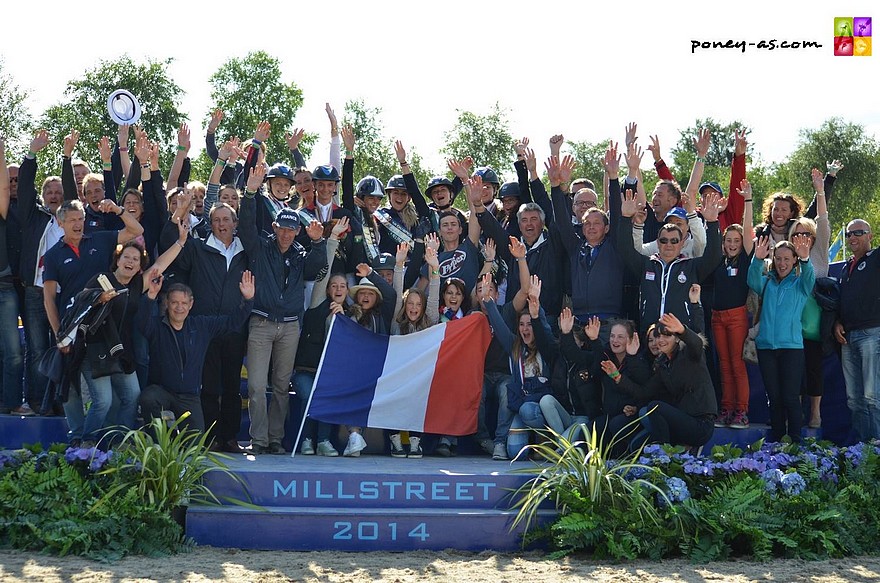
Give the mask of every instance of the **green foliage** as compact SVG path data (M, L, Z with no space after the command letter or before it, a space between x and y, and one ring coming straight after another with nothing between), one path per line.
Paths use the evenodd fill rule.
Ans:
M166 68L172 60L137 62L125 55L114 61L102 60L94 67L85 71L81 77L68 82L63 101L49 107L42 115L40 125L48 130L51 140L46 149L48 165L43 169L48 174L60 174L62 138L76 128L80 133L80 141L74 155L88 162L94 170L101 168L97 145L102 136L109 136L113 144L118 129L107 112L107 98L116 89L127 89L137 97L142 107L142 114L139 125L145 129L152 140L158 141L163 151L162 158L164 167L168 167L174 155L173 147L176 143L176 131L185 117L178 109L182 90L167 74Z
M718 176L713 176L710 167L715 167L719 169L729 169L734 153L734 132L745 130L747 136L750 131L739 120L723 124L711 118L696 119L694 126L686 128L679 132L679 138L676 144L671 150L673 164L669 166L683 187L688 178L696 156L696 150L693 143L700 129L709 129L711 136L711 144L705 160L705 180L716 180ZM749 144L746 154L747 160L752 152L753 146ZM729 170L726 177L729 182ZM718 180L723 185L727 182Z
M487 115L458 110L458 116L455 126L444 134L446 144L440 151L455 159L462 159L468 156L472 157L476 166L490 166L500 175L513 176L512 166L514 159L513 140L506 111L497 102Z
M173 521L169 513L142 503L135 488L120 489L103 504L96 504L109 481L66 462L63 455L53 452L34 455L22 451L22 462L11 469L7 465L0 477L0 543L17 548L55 553L83 555L100 560L116 560L127 554L165 555L187 548L181 527Z
M294 82L283 83L280 61L263 51L254 51L241 58L231 58L212 74L209 80L212 88L211 98L216 107L224 111L224 117L217 134L218 148L221 141L235 135L243 141L251 137L258 123L266 119L271 125L271 133L266 143L267 151L266 161L271 165L276 162L292 163L284 134L290 130L296 113L303 103L303 93ZM316 137L309 136L300 143L300 149L307 158ZM210 118L211 110L205 115L206 123Z
M808 202L812 198L811 169L815 167L824 171L826 163L838 158L844 163L844 169L839 172L829 204L829 216L833 231L842 224L857 217L866 219L874 226L880 221L880 183L876 180L880 173L880 145L874 137L867 134L863 125L847 122L837 116L826 120L817 129L806 128L801 130L799 143L786 162L780 168L781 179L789 191L797 193Z
M7 162L12 163L25 153L34 128L32 116L27 106L28 92L15 83L14 78L3 70L3 60L0 58L0 135L7 136Z
M371 175L379 179L384 185L393 175L402 173L394 152L393 141L384 136L381 118L382 108L367 106L363 100L351 100L346 103L342 124L351 128L355 136L354 171L355 185L363 176ZM410 148L407 152L407 160L420 188L424 189L428 181L433 175L431 170L424 167L424 161L416 151ZM406 139L402 139L403 145L407 147Z
M681 533L677 518L667 519L655 505L654 495L669 502L664 492L648 478L631 478L634 472L654 473L653 469L638 463L640 450L620 460L613 459L611 452L633 428L633 423L615 436L607 436L593 427L582 424L574 430L572 435L561 435L551 430L543 432L546 442L528 446L529 450L547 461L548 465L516 471L535 475L517 491L513 508L519 510L513 526L524 523L527 530L535 523L542 505L552 500L562 517L546 531L555 547L566 553L578 550L587 550L601 557L632 558L639 556L661 556L667 543ZM658 538L659 533L666 533L668 538ZM584 440L574 440L582 432Z
M170 512L173 508L191 503L220 504L219 500L201 480L209 472L222 472L241 483L237 476L231 473L223 462L228 456L209 451L209 434L185 429L181 424L189 414L185 414L169 426L159 417L152 420L145 430L131 430L124 433L118 450L124 452L127 461L105 469L102 473L113 477L116 482L102 499L99 505L108 502L116 493L126 491L131 488L136 490L141 500L160 511ZM227 499L231 502L240 503L236 500Z

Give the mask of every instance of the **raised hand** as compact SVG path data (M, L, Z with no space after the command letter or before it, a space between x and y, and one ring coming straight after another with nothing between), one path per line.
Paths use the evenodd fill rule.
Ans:
M100 157L103 163L110 163L111 159L111 150L109 138L108 136L103 136L98 143L98 148Z
M525 244L519 239L511 236L509 239L509 250L512 256L517 259L525 259L527 251Z
M704 198L701 212L706 222L714 222L718 220L718 216L722 209L722 203L720 195L713 191Z
M360 278L366 277L372 273L372 269L371 266L365 263L359 263L356 267L356 276Z
M271 124L267 121L263 120L258 123L254 132L253 139L261 142L265 142L269 138L271 129Z
M135 144L135 156L137 157L141 164L149 163L151 155L151 145L147 136L144 134L137 137Z
M701 290L701 286L695 283L690 286L688 293L688 298L690 303L699 303L700 301Z
M518 158L523 158L525 149L528 147L529 141L529 137L523 137L522 139L515 142L514 147L516 153Z
M525 163L530 175L537 176L537 162L535 154L533 149L529 148L525 148L523 156Z
M431 270L430 276L434 276L434 272L438 272L437 278L439 275L439 259L437 250L426 246L424 257L427 264Z
M481 176L475 176L471 178L468 178L465 183L465 188L467 192L469 202L476 207L482 207L482 190L483 182Z
M560 164L558 156L552 156L544 163L545 167L551 187L559 186L561 182L559 175L560 171Z
M491 273L485 273L480 277L479 294L479 300L484 303L488 301L490 297L489 289L492 282L492 278Z
M309 222L306 228L307 235L311 241L316 242L320 241L323 236L324 228L323 224L315 220Z
M770 238L767 236L760 236L757 240L754 250L754 256L759 259L762 260L766 259L769 255L770 247Z
M146 278L147 286L147 292L150 299L156 299L156 298L161 290L163 281L163 276L157 268L153 268L148 271Z
M687 213L691 213L696 212L696 202L692 196L686 191L682 191L681 196L681 206L685 209Z
M826 162L827 170L829 175L835 177L838 172L844 168L843 163L839 160L836 159L831 162Z
M610 141L608 149L606 149L603 161L604 170L608 175L611 180L619 177L619 170L620 156L617 150L617 144L612 141Z
M618 367L610 360L604 360L600 362L600 366L605 374L615 380L619 379L619 375ZM616 376L615 373L618 373Z
M638 173L639 166L643 157L643 151L641 147L636 144L630 144L627 148L627 150L625 159L630 175L634 175Z
M185 154L188 153L191 143L191 133L187 123L181 123L179 127L177 135L178 143L178 148L185 148L182 150L178 150Z
M824 178L821 172L816 168L812 168L811 173L811 177L815 193L824 193Z
M254 276L249 270L245 270L242 274L242 278L239 287L243 297L245 300L249 300L253 299L255 292Z
M233 163L238 156L238 138L232 137L231 139L224 142L218 151L218 158L228 162L232 159Z
M558 176L561 184L567 184L570 182L576 163L576 162L573 156L567 154L563 157L559 168L559 172Z
M651 143L647 148L651 153L655 163L662 159L661 154L659 139L658 134L653 136L649 136Z
M589 319L584 327L584 332L588 339L593 340L598 340L599 334L601 324L599 318L594 316Z
M734 142L734 154L738 156L746 153L748 145L746 134L746 130L744 129L740 131L735 131Z
M675 334L679 334L683 333L685 329L684 326L676 316L670 313L665 313L659 319L660 323L664 325L668 332Z
M405 148L400 140L396 140L394 144L394 150L399 164L402 165L406 164L406 152Z
M325 111L327 114L331 127L331 134L334 135L337 133L338 124L337 123L337 119L333 109L329 103L325 103Z
M447 165L451 172L457 177L463 181L467 180L469 176L469 169L465 165L463 160L459 161L452 159L447 159Z
M551 152L551 156L559 157L560 152L561 148L564 141L564 137L561 133L550 137L549 141L549 145Z
M207 129L207 133L215 133L220 124L224 117L224 112L220 108L216 108L211 114L211 117Z
M628 148L636 142L638 138L637 134L637 125L635 122L631 122L626 126L625 135L625 146Z
M264 182L267 172L267 167L263 164L256 164L250 171L246 185L247 192L256 193Z
M63 148L62 153L64 157L71 157L74 150L78 142L80 135L78 131L74 129L71 133L64 137L63 144Z
M793 236L791 241L795 248L796 253L799 258L803 260L808 259L810 252L812 239L807 233L801 233Z
M537 302L540 297L542 287L542 283L537 275L532 275L530 279L530 286L528 291L529 301L533 300Z
M352 128L349 126L344 126L341 131L341 135L343 143L346 153L353 153L355 145L355 135Z
M333 226L331 230L331 234L338 239L342 238L349 228L349 218L346 216L341 216Z
M753 196L751 184L745 178L741 180L740 186L736 191L746 200L750 200Z
M711 144L711 136L708 129L703 128L698 130L697 137L692 140L698 157L703 158L707 155Z
M397 245L396 254L396 258L395 256L397 266L403 267L407 259L409 252L409 247L408 243L404 242Z
M496 257L497 247L495 241L491 238L487 239L483 249L485 260L493 263Z
M621 214L625 217L632 217L638 209L638 204L635 195L631 189L626 189L623 196L621 204Z
M638 333L634 333L627 343L626 350L627 354L631 356L635 356L639 352L640 348L640 341Z
M285 140L288 146L289 150L297 150L299 145L303 138L305 133L303 129L299 128L295 128L290 132L285 134Z
M158 169L159 165L160 147L159 142L151 142L150 162L152 167Z
M432 249L435 251L439 251L440 245L440 241L437 233L431 232L424 237L426 249Z
M564 307L559 316L559 326L561 334L568 334L572 331L575 319L573 314L570 308Z
M47 130L43 129L40 129L35 132L34 137L31 142L29 148L31 152L36 153L43 149L49 142L49 138Z
M119 124L117 130L117 139L118 145L122 148L127 147L129 138L130 126L129 124Z

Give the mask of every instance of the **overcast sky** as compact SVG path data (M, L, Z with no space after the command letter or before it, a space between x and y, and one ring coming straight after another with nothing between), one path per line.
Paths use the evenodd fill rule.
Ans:
M419 150L436 171L442 168L443 133L454 125L457 108L485 114L496 101L508 110L513 134L530 137L540 159L547 155L547 137L562 132L567 139L596 141L611 136L622 141L625 123L637 120L642 144L648 144L648 134L658 133L665 153L696 118L710 116L724 123L738 118L753 130L750 138L765 161L781 161L796 145L799 128L816 127L831 115L864 124L869 133L880 137L880 57L834 57L832 45L834 16L874 16L875 1L834 2L748 0L572 2L469 1L281 2L270 0L243 3L154 0L143 5L82 0L74 4L40 3L26 13L27 23L6 21L0 43L5 68L31 95L30 104L35 114L61 99L66 82L102 58L113 59L126 52L134 58L174 58L169 73L185 92L181 109L197 129L210 105L208 78L226 59L262 49L281 60L284 82L294 81L304 92L305 104L291 124L322 134L313 164L322 161L328 129L323 107L328 100L340 116L346 99L362 98L370 106L382 108L385 134ZM758 42L762 40L817 41L822 49L760 51L756 47L691 51L692 40L728 41ZM20 4L7 10L7 15L24 12Z

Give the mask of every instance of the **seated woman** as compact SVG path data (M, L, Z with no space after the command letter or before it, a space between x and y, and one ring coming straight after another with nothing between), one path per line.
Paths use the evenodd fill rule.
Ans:
M658 326L653 330L660 353L654 363L654 373L646 383L641 385L622 375L615 378L619 389L629 397L648 404L640 410L642 427L648 432L650 442L678 445L700 446L708 442L714 432L714 419L717 414L717 403L713 386L705 360L703 338L680 322L673 314L662 314Z
M528 310L519 314L517 335L510 331L493 300L485 293L482 298L494 334L510 356L512 379L508 386L508 407L515 415L511 425L511 431L525 428L546 429L547 425L542 409L542 400L547 397L545 404L548 410L557 410L550 380L553 364L558 354L558 344L550 331L549 324L540 308L539 302L541 283L537 276L533 276L528 294ZM508 439L508 454L513 460L518 456L520 441Z
M603 414L593 418L595 428L604 438L605 443L610 443L613 438L630 423L635 420L635 415L638 409L636 400L619 390L618 385L623 375L637 384L645 384L651 376L647 359L640 354L640 342L633 323L628 320L613 320L609 322L610 332L608 344L603 346L599 338L600 320L593 316L584 328L587 341L583 349L577 346L573 333L574 317L569 309L565 308L560 316L561 351L566 360L584 369L591 379L601 387L601 403ZM621 446L625 445L626 440L621 440Z

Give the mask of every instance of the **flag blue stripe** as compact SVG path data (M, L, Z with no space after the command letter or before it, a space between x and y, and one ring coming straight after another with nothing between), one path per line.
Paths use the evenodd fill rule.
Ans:
M382 373L388 349L388 337L374 334L347 317L337 316L324 350L321 366L315 381L309 414L312 418L329 423L366 427L378 379Z

